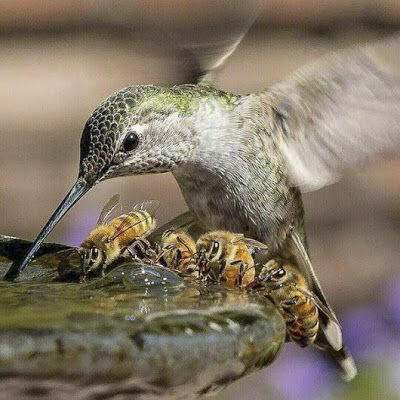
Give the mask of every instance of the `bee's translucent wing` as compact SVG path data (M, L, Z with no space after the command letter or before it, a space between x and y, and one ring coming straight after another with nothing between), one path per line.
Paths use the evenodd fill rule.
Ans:
M188 244L183 240L179 237L178 236L177 241L182 245L190 252L191 250ZM192 240L194 240L191 237L189 238ZM194 244L194 241L193 242Z
M161 237L163 232L170 229L178 230L183 230L187 233L190 233L195 240L200 234L204 233L204 228L199 222L194 215L190 212L186 212L181 214L167 223L162 226L158 228L150 235L150 239L154 242L158 242L161 241Z
M148 219L153 217L160 204L157 200L148 200L140 203L135 204L130 212L121 216L121 221L120 225L116 228L115 232L109 240L113 240L128 230ZM130 216L136 215L138 211L143 213L142 217L137 221L133 224ZM153 228L145 232L143 236L148 236L155 229ZM151 217L145 215L144 212L147 212Z
M172 224L169 228L164 230L161 235L160 239L161 241L165 240L168 236L174 234L175 232L182 231L182 229L177 228L173 225Z
M298 290L304 294L311 299L312 299L315 304L320 310L321 311L335 323L340 331L341 331L340 323L337 319L336 315L333 313L331 309L321 302L321 301L315 294L308 290L304 288L300 287L296 285L296 290Z
M249 238L245 237L244 239L248 246L252 248L253 249L264 251L268 251L269 249L269 247L265 244L261 242L254 239Z
M168 236L172 234L176 231L174 227L171 227L171 228L164 230L161 235L161 241L165 240Z
M374 45L355 48L329 56L317 63L307 66L296 73L293 77L275 85L259 96L259 101L265 113L264 123L268 125L272 134L271 138L284 157L288 172L294 185L300 187L302 191L315 190L338 180L345 169L362 166L368 161L384 156L399 156L400 150L400 59L398 55L400 51L400 35L393 38L384 40Z
M333 310L327 301L310 259L301 239L297 232L293 229L288 237L288 243L291 247L292 253L295 257L300 271L304 276L311 291L321 304L329 311L329 315L333 315L333 318L328 317L325 312L322 314L320 319L321 323L321 327L327 337L333 339L332 347L342 346L342 338L340 326L338 332L337 325L338 324L333 322L338 320ZM334 339L337 339L336 343Z
M235 233L232 239L231 243L233 244L242 243L245 238L244 234L239 233Z
M132 208L132 212L128 213L131 214L136 211L145 211L149 213L150 215L154 216L160 206L160 202L157 200L145 200L145 201L135 204Z
M115 214L118 210L119 207L119 213L121 214L122 210L121 212L120 196L119 194L115 194L104 206L101 212L97 221L96 225L100 225L106 223L113 218L110 217Z
M114 240L124 233L130 229L131 229L144 221L146 217L144 216L139 220L134 223L125 215L126 216L122 216L121 222L119 226L116 229L114 233L109 239L110 241ZM153 229L150 229L142 235L145 237L151 233Z
M299 268L301 273L305 276L307 283L310 288L327 307L330 308L326 299L319 281L307 252L301 239L298 233L293 229L288 236L288 243L292 248L292 253L295 257Z
M130 212L121 216L121 224L117 227L115 232L113 236L108 240L113 240L128 230L141 223L150 217L143 215L141 219L140 219L133 224L131 220L128 216L136 215L137 212L147 212L153 218L155 214L160 205L160 202L156 200L147 200L140 203L135 204ZM144 237L150 235L154 230L154 228L145 232Z
M318 297L311 292L305 289L296 286L296 289L303 293L313 301L318 308L329 320L329 330L323 329L326 337L328 341L332 348L338 351L343 347L342 330L340 324L335 315L331 310L331 309L326 306L320 301Z

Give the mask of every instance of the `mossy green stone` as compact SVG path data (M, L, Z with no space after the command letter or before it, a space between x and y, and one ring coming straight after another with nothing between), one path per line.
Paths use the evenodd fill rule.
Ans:
M83 284L60 282L60 253L68 267L79 262L64 245L45 245L38 258L24 272L17 283L0 283L0 388L12 398L33 398L38 390L50 398L55 398L58 392L68 389L72 395L81 398L110 398L121 393L128 397L139 393L150 398L165 396L184 398L201 395L231 382L255 370L269 365L277 355L285 339L285 325L281 316L270 302L256 294L200 285L183 279L171 271L161 267L127 262L109 272L105 278L99 278ZM19 256L29 243L9 237L0 237L0 274L4 273L12 260Z

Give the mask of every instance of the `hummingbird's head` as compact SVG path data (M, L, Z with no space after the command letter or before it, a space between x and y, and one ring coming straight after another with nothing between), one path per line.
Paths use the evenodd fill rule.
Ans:
M189 160L193 151L199 143L199 127L195 125L198 120L198 111L203 99L207 100L211 98L230 106L234 97L207 86L185 85L166 88L147 85L145 86L133 86L119 91L109 97L100 104L89 118L82 132L79 176L76 182L40 232L21 264L14 263L6 275L5 279L14 279L26 266L34 255L43 241L69 209L91 188L99 181L118 176L171 171ZM206 109L204 116L209 116Z
M83 131L81 140L80 177L90 185L106 179L118 176L165 172L170 171L188 159L196 144L196 137L190 117L195 107L195 102L182 87L164 88L152 86L133 86L122 90L110 96L99 105L87 121Z

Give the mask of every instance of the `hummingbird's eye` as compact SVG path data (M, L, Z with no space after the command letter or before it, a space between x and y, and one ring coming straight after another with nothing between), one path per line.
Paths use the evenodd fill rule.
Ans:
M130 132L124 139L122 147L125 152L129 152L133 150L137 147L139 143L139 139L138 135L134 132Z

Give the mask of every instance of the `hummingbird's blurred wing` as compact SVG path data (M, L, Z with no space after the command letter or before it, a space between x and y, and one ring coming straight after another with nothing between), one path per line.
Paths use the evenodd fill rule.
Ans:
M317 63L300 70L291 78L275 85L269 90L261 94L260 98L272 121L273 140L286 159L289 173L295 185L306 191L314 190L338 180L343 169L357 166L379 155L392 155L400 150L400 35L368 47L347 50L342 53L329 56Z
M263 4L262 0L251 0L244 2L241 0L224 0L215 4L212 9L204 10L205 15L195 22L195 26L191 23L186 25L184 24L177 25L171 20L171 26L163 26L163 30L169 34L175 46L183 52L183 57L190 65L189 77L188 78L189 83L197 83L200 81L205 81L209 82L213 80L212 73L223 65L226 60L235 50L261 12Z

